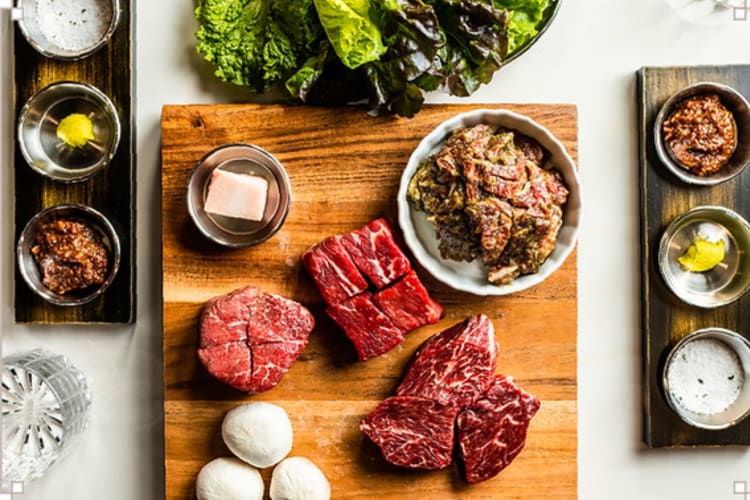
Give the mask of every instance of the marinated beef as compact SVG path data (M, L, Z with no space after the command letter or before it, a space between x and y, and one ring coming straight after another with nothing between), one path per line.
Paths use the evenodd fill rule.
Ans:
M482 124L473 127L456 130L437 153L422 162L410 181L407 195L416 208L425 212L436 232L442 257L446 259L472 261L480 255L488 268L488 282L498 285L510 283L520 275L536 273L554 248L562 222L563 211L569 192L560 175L553 167L546 168L547 153L536 141L513 130L495 128Z
M314 319L307 309L298 303L277 295L261 292L257 287L249 286L209 300L203 308L199 322L200 337L199 358L209 373L219 380L241 391L252 393L264 392L276 386L306 346L314 324Z
M407 396L395 396L382 401L360 424L360 430L379 446L386 460L395 465L412 469L433 470L445 468L451 464L454 441L454 424L458 411L457 407L445 406L426 398Z
M459 413L457 420L459 450L467 482L475 483L487 480L495 476L512 462L524 447L530 422L540 407L540 401L516 385L511 377L496 376L485 395Z
M478 315L470 318L428 339L418 350L402 382L395 393L400 396L418 396L428 398L445 405L464 407L473 402L485 392L492 380L496 367L499 348L492 323L485 315Z

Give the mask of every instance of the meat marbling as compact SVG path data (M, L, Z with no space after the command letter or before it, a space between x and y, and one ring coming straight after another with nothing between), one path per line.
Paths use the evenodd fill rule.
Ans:
M264 392L276 386L306 346L314 324L314 319L308 310L301 304L277 295L261 292L257 287L247 286L207 301L202 311L199 323L200 339L199 358L209 373L219 380L241 391L252 393Z
M498 345L492 323L487 316L481 314L472 317L430 338L418 350L402 382L396 391L399 396L419 396L429 398L445 405L464 406L476 400L486 391L492 380L497 364Z
M530 421L540 407L540 400L520 388L511 377L497 376L485 395L458 414L457 423L460 455L463 463L466 480L471 484L487 480L495 476L512 462L524 447Z
M445 406L426 398L406 396L394 396L383 401L360 423L360 430L379 446L386 460L395 465L414 469L433 470L444 468L451 464L454 441L454 423L458 411L457 407Z

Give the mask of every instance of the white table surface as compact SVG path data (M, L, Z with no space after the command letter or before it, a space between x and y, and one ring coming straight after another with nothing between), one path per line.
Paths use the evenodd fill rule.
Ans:
M472 102L561 102L578 104L580 168L584 190L585 214L579 253L579 341L578 345L579 405L579 498L587 500L614 499L742 499L733 493L734 481L750 481L750 455L746 448L647 450L641 443L638 173L635 94L635 72L641 65L673 65L750 63L750 21L734 21L730 11L707 18L673 9L691 2L696 9L702 0L563 0L562 11L547 33L526 55L495 75L494 81L471 97ZM162 375L159 262L159 119L163 103L203 103L243 101L243 92L218 83L194 50L193 0L136 0L136 74L138 185L138 314L134 327L32 327L13 324L14 257L12 163L14 119L11 102L11 44L6 13L0 19L0 218L2 225L0 252L0 308L4 354L39 346L69 355L89 376L94 398L93 421L81 445L43 479L26 485L25 493L15 498L41 500L147 500L163 498ZM430 95L430 101L449 101L445 95Z

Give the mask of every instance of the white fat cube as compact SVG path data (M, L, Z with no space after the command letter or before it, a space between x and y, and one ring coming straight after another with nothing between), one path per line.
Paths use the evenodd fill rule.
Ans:
M220 169L215 169L212 174L205 203L205 211L212 214L243 219L253 221L262 221L267 201L268 181L261 177L227 171Z

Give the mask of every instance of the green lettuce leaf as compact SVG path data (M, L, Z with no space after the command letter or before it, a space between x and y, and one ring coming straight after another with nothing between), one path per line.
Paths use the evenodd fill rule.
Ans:
M508 42L506 29L507 11L494 6L491 0L432 0L438 16L441 27L445 33L447 42L439 51L432 74L442 76L442 82L438 88L455 96L469 96L482 84L488 83L494 74L501 66L508 52Z
M314 0L320 21L334 50L344 65L349 68L354 69L365 63L378 60L387 50L382 40L373 5L370 0Z
M292 0L281 2L270 0L199 0L195 13L200 26L196 34L198 52L214 66L215 75L222 80L237 85L249 87L253 92L263 92L280 83L296 72L305 61L319 50L320 42L325 36L318 20L312 0Z
M537 27L543 19L543 15L550 3L550 0L494 0L495 6L509 10L508 35L508 52L512 53L524 45L538 33Z

